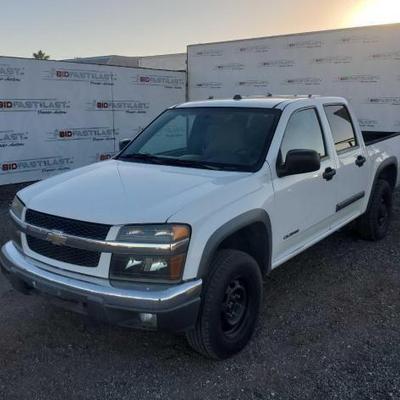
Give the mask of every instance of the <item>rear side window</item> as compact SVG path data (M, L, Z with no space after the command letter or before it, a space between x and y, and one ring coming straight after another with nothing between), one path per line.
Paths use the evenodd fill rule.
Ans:
M327 156L326 152L322 130L316 110L312 108L295 112L290 118L287 125L281 147L281 156L282 166L285 162L287 153L291 150L298 150L302 149L307 150L314 150L322 157L320 158Z
M343 105L327 105L329 106L324 106L326 115L330 126L333 138L335 145L337 153L338 152L352 148L358 145L354 129L348 109Z

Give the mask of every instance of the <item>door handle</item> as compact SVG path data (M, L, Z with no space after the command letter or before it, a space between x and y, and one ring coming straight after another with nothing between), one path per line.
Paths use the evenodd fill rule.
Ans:
M356 160L355 163L358 167L362 167L365 163L366 162L366 158L364 157L365 156L359 155Z
M333 178L336 174L336 170L330 167L327 167L323 174L323 178L328 181L332 180Z

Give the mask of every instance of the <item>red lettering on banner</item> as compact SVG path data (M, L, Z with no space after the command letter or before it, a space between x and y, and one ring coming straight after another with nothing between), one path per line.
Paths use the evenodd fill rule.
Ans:
M16 163L5 163L7 164L2 164L2 170L4 171L8 171L17 169L18 167Z
M56 76L60 78L68 78L69 76L69 72L67 71L56 71Z
M73 136L73 132L71 131L59 131L59 137L62 138L72 137Z

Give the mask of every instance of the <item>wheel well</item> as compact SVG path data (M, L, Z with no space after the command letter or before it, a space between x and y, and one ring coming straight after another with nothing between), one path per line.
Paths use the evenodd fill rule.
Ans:
M231 234L222 241L218 247L218 249L234 249L242 251L253 257L257 262L263 275L267 273L269 268L269 258L270 247L267 230L265 226L262 222L255 222Z
M386 166L379 172L378 179L382 179L388 181L392 188L393 189L395 188L397 180L397 169L395 164L391 164Z

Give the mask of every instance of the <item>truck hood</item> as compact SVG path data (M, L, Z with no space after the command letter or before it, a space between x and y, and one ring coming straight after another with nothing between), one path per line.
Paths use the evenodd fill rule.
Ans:
M247 177L249 173L207 170L126 162L115 160L111 160L97 163L62 174L32 185L20 191L18 195L27 207L41 212L73 219L115 225L134 223L158 223L165 222L171 216L194 200L216 191L223 191L224 187Z

